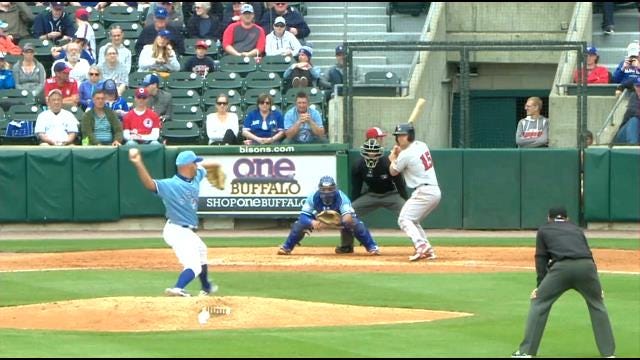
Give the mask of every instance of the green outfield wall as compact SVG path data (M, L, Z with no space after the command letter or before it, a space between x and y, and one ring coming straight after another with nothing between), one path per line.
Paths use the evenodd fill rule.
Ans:
M548 207L564 203L573 219L579 218L580 198L579 152L574 149L433 149L432 154L443 195L441 203L422 225L429 228L476 229L533 229L543 222ZM3 147L0 151L0 222L73 222L116 221L122 218L145 216L163 216L164 209L158 197L143 188L127 156L127 148L84 147L64 148L20 147ZM640 218L640 148L590 148L585 151L584 176L584 220L600 222L638 222ZM191 149L202 155L245 154L250 157L259 155L239 146L217 147L148 147L142 149L145 163L154 179L175 175L175 158L180 150ZM288 147L289 155L332 153L336 155L336 169L338 185L347 193L351 193L350 168L359 158L359 151L339 144ZM396 216L385 208L362 217L372 228L397 228ZM259 156L269 156L268 150Z

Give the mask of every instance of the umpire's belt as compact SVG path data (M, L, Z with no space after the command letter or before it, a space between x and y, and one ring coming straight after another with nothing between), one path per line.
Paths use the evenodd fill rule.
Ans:
M398 191L394 189L395 190L393 190L383 193L369 192L370 195L376 197L382 197L393 194L398 193Z

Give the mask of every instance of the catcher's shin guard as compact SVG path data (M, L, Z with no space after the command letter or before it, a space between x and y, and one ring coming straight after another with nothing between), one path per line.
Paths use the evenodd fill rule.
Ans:
M356 218L353 218L353 233L356 239L368 250L372 249L377 248L377 244L372 237L369 231L363 222Z
M342 228L340 234L341 242L340 247L343 248L353 248L354 242L354 237L352 229L347 228L346 226Z
M293 250L296 245L303 239L306 233L305 230L307 230L311 227L304 226L299 220L293 224L290 232L285 243L281 246L288 250Z

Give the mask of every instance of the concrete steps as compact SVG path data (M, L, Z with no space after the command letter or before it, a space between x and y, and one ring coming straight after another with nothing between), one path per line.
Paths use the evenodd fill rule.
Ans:
M348 10L351 14L374 15L381 15L388 16L386 12L386 6L357 6L349 6ZM318 6L316 5L307 7L307 15L314 15L320 13L325 13L342 14L345 7L343 2L340 6Z
M347 40L354 41L365 41L379 39L384 39L384 41L409 41L418 40L421 34L417 33L406 33L398 32L394 33L380 32L347 32ZM328 32L326 33L312 32L307 39L315 43L319 40L328 40L343 39L343 32Z
M592 43L598 50L600 57L599 64L608 68L611 73L613 73L618 64L625 58L627 54L626 49L628 44L636 40L640 39L640 13L635 9L616 10L614 13L615 33L606 36L601 29L601 25L603 14L594 14L592 19L593 23Z
M328 15L325 14L321 15L312 15L308 13L309 15L305 16L305 20L312 30L313 34L313 29L310 24L344 24L344 14ZM347 24L387 24L388 20L388 15L357 15L349 14L347 17Z
M614 12L615 32L635 32L639 31L640 23L640 13L635 10L630 9L623 11L618 11ZM598 32L602 32L601 27L603 16L600 12L599 14L593 14L593 25L594 33Z

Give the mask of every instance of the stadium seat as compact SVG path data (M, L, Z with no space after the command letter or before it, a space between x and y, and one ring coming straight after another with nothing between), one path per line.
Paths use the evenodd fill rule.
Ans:
M134 71L129 74L129 82L128 86L131 88L137 88L141 86L144 78L147 74L151 74L153 72L140 72ZM166 87L165 80L163 80L161 76L159 85L160 88L164 88Z
M29 125L33 130L35 127L35 122L39 113L41 112L40 108L36 105L13 105L9 111L0 118L0 141L2 144L21 145L32 145L37 144L37 138L34 133L16 136L6 136L7 126L8 128L10 121L19 122L25 121L30 123Z
M102 20L106 28L107 27L114 23L120 23L121 27L124 24L136 25L140 28L139 24L140 18L140 14L137 8L132 7L128 6L107 6L102 13ZM123 28L124 31L124 25Z
M199 106L193 105L179 105L173 104L171 116L171 121L192 121L201 124L204 118L204 114L202 110Z
M49 10L49 7L45 5L30 5L28 6L35 18L36 17L39 15L39 14Z
M165 121L160 135L165 139L167 145L199 145L202 141L202 136L201 127L196 122L186 121Z
M143 27L137 22L132 23L126 22L116 22L118 23L113 23L109 25L105 24L106 28L110 29L114 26L118 26L122 29L123 33L123 39L137 39L142 31Z
M36 98L32 93L27 90L13 89L5 89L0 91L1 95L0 106L3 110L8 111L10 107L20 105L33 105L37 103Z
M304 88L292 88L287 91L285 97L284 95L284 100L287 105L295 104L297 94L302 91L308 95L310 104L322 104L324 101L324 93L320 89L313 87L306 87Z
M202 98L202 103L205 107L212 106L216 104L216 100L219 94L223 93L228 97L229 103L229 110L234 105L240 106L242 103L242 97L240 93L237 89L207 89Z
M255 57L248 57L225 55L220 60L220 70L227 72L234 72L242 74L246 74L250 72L256 71L257 67Z
M201 98L199 94L196 89L177 89L165 88L164 90L168 92L172 95L172 104L175 106L186 105L195 106L199 106L201 102Z
M255 71L248 74L245 80L245 87L248 89L282 89L282 80L279 74L272 72Z
M184 38L185 51L184 55L196 55L195 43L201 39L191 38ZM219 59L219 49L216 47L215 42L210 39L206 39L205 42L210 46L207 50L206 54L214 59Z
M52 62L51 51L51 47L54 45L53 42L46 40L42 40L30 38L24 38L19 41L19 45L22 49L23 45L28 42L33 44L35 57L40 61L46 60L50 63ZM47 68L45 65L45 69Z
M221 71L217 72L213 72L208 74L206 78L206 88L213 89L237 89L238 91L243 88L244 84L244 80L238 73L230 72L226 72Z
M198 91L198 93L202 93L202 89L204 86L204 79L196 74L197 73L180 71L181 72L172 72L167 80L167 87L171 89L189 89Z
M284 112L282 112L282 109L280 105L276 104L275 104L271 106L271 111L280 111L284 116ZM253 105L250 105L246 108L245 113L247 114L252 111L258 108L256 104L251 104Z
M393 85L400 84L400 78L394 72L388 71L372 71L366 73L364 77L365 81L363 81L367 84Z
M64 9L67 14L71 19L71 20L75 22L75 13L77 9L81 8L81 7L86 9L89 13L89 17L88 21L91 23L95 23L101 21L100 14L100 12L95 10L93 7L89 6L84 7L80 6L73 6L67 5Z
M93 28L96 40L96 43L98 43L102 40L106 38L107 38L107 36L105 28L103 24L98 22L96 22L91 24L92 28Z
M290 56L284 56L276 55L274 56L266 56L261 59L261 62L259 67L261 71L266 72L273 72L279 74L281 77L283 74L291 64L294 59Z
M258 97L262 94L266 94L270 95L273 99L273 105L282 106L283 98L282 100L282 95L279 89L248 89L245 93L243 99L243 103L245 107L253 105L256 105Z

